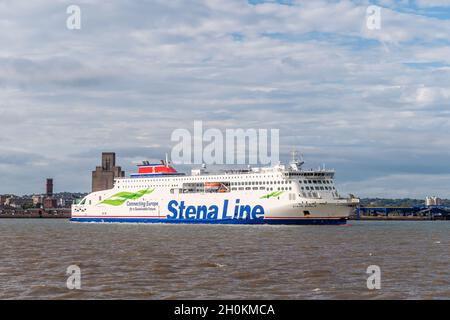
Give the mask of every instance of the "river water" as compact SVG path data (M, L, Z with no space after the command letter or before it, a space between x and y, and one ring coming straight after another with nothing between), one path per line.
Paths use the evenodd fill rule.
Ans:
M0 219L0 299L450 299L450 280L449 247L450 223L445 221L406 222L402 221L351 221L345 226L283 226L119 224L77 223L63 220L27 219ZM379 266L381 271L381 290L368 290L366 269L371 265ZM81 290L68 290L66 269L71 265L79 266L81 273Z

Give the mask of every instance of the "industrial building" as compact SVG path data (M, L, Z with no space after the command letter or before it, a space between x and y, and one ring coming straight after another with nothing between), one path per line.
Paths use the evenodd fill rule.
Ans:
M124 177L125 173L120 166L116 166L116 156L114 152L102 152L102 165L96 167L96 170L92 172L92 192L110 189L113 188L114 183L114 179L118 177Z

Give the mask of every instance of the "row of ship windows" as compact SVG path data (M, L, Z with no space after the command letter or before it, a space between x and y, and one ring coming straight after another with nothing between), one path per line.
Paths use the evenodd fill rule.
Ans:
M280 181L256 181L234 182L230 182L231 187L232 186L251 185L263 185L284 184L292 184L292 180L284 180ZM332 180L299 180L300 185L301 184L332 184ZM143 185L139 186L133 186L136 187L140 187L138 188L147 187L175 187L178 185L152 185L148 186ZM117 188L120 188L119 184ZM125 188L128 185L124 185ZM308 190L310 189L305 189ZM320 189L323 190L325 189Z
M219 192L223 192L228 193L226 192L241 190L239 191L246 190L261 190L274 191L274 189L280 191L285 191L292 190L292 187L277 187L279 188L267 187L267 188L263 186L258 187L256 186L252 187L246 186L248 187L233 187L229 189L221 191ZM184 189L178 189L180 194L181 193L216 193L218 192L214 190L202 189L198 189L186 188ZM169 193L175 193L175 189L171 189Z
M194 181L207 181L221 177L219 176L217 177L209 177L195 178L191 178L187 179L187 178L173 179L171 180L178 181L187 181L185 182ZM332 180L299 180L299 183L302 183L307 184L305 183L314 184L332 184ZM130 182L134 183L139 182L143 183L148 182L148 179L125 179L127 180L122 180L125 183ZM284 180L282 181L268 181L265 183L270 184L275 184L292 183L293 180ZM162 182L167 181L167 177L166 179L152 179L150 180L155 181ZM252 178L266 178L266 176L262 176L264 177L249 177ZM232 184L235 183L242 183L240 182L231 182ZM120 184L121 180L116 180ZM267 176L267 178L274 177L272 176Z
M304 190L310 191L315 190L319 191L320 190L324 191L325 190L331 191L332 190L336 190L334 186L329 186L331 187L325 186L307 186L303 187L303 186L299 189ZM232 187L231 190L258 190L258 189L262 190L266 190L266 186L261 186L260 188L256 187L250 188L252 187L245 187L247 188L242 187L236 188L238 187ZM283 190L292 190L292 187L278 187L277 189L278 191ZM154 186L136 186L134 187L141 188L145 188L154 187ZM273 190L273 187L267 187L267 190ZM177 187L177 185L173 185L170 187ZM251 185L255 185L253 182ZM243 184L239 184L239 186L241 185L245 185ZM156 186L155 187L159 187L160 186ZM244 184L247 185L249 184Z
M250 185L256 185L281 184L290 184L293 182L291 181L248 181L244 182L231 182L231 186Z
M243 190L263 190L272 191L275 189L272 187L268 187L268 188L261 186L263 187L232 187L231 189L232 191ZM277 190L280 191L285 191L292 190L292 187L278 187Z
M301 190L335 190L335 187L321 186L317 186L315 187L311 186L307 186L305 187L301 187Z
M302 183L305 184L331 184L333 183L332 180L299 180L299 183L302 184Z
M117 187L119 190L122 186L124 189L131 188L148 188L165 187L176 187L179 185L138 185L140 186L133 185L127 186L129 185L121 185L123 186L117 185Z
M288 173L288 176L293 177L298 176L302 176L313 177L311 176L318 177L329 177L333 175L334 174L326 173L320 173L306 172L296 173L290 172L292 173Z
M231 175L227 175L223 176L206 176L197 178L193 177L175 178L171 177L163 178L154 179L156 178L140 179L136 178L126 179L117 179L117 183L124 182L122 183L133 182L131 183L140 182L146 182L150 179L153 181L160 182L164 182L168 180L169 179L173 181L181 181L185 182L198 181L208 181L212 179L225 178L233 178L233 176ZM278 176L270 175L265 175L263 176L246 176L246 178L271 178L276 177Z

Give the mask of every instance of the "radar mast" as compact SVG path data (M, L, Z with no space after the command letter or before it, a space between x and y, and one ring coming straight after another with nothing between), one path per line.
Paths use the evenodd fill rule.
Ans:
M291 152L292 158L290 164L290 169L294 171L300 171L302 165L304 164L303 158L300 154L300 158L298 158L298 151L295 149L294 148Z

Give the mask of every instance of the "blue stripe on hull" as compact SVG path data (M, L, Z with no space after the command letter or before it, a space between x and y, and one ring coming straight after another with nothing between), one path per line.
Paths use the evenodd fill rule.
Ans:
M281 225L339 225L346 224L347 219L343 218L337 219L315 219L311 218L305 219L254 219L250 220L242 219L200 219L196 220L188 219L165 219L143 218L71 218L70 221L81 222L100 222L115 223L113 222L122 223L159 223L182 224L241 224L258 225L262 224Z

